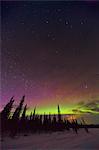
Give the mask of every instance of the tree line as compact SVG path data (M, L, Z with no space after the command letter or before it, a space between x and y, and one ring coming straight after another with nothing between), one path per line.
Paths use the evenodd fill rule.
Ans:
M9 135L13 137L18 134L22 134L27 135L29 133L34 133L39 132L37 133L48 132L62 131L66 130L70 131L71 129L76 133L78 133L79 128L84 127L86 132L88 133L89 132L87 126L83 123L84 121L80 124L78 124L77 119L73 119L71 122L67 119L62 119L62 116L60 111L60 107L58 104L57 109L58 109L58 113L57 117L56 115L51 116L49 113L49 115L43 114L45 115L37 115L36 112L36 106L34 109L33 113L31 112L30 116L27 116L26 114L27 108L27 104L24 106L23 106L25 98L25 96L23 96L19 104L12 115L11 116L11 111L13 107L14 99L14 97L11 98L9 102L8 102L4 108L0 113L1 127L1 135L3 136L8 134Z

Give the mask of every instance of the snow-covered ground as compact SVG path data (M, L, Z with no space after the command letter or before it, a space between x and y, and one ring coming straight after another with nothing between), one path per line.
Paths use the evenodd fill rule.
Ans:
M78 134L77 134L71 130L70 132L66 131L62 132L46 133L38 134L33 134L26 136L20 136L16 137L13 139L9 137L4 138L4 139L1 143L1 150L35 150L74 150L72 149L79 150L99 150L99 128L97 129L89 129L89 133L86 133L84 129L79 129Z

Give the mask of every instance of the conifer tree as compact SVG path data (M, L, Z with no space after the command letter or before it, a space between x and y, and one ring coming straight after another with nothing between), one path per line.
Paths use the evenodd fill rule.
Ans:
M10 100L10 102L8 102L6 106L4 108L1 113L1 119L5 120L9 119L11 112L12 106L14 102L13 96Z
M3 137L3 133L7 131L8 129L9 131L10 124L9 120L11 112L12 107L13 105L13 101L14 103L13 96L10 100L10 102L8 102L0 114L1 126L1 133Z
M33 116L33 120L35 120L35 119L36 107L34 109Z
M23 96L21 101L19 105L16 109L12 117L13 121L14 119L17 120L18 120L20 116L22 109L22 108L24 101L25 96Z
M31 111L30 118L29 116L30 120L32 120L33 116Z
M26 116L27 104L26 104L23 111L21 119L23 120L27 117Z
M61 116L59 104L58 106L58 122L61 122Z

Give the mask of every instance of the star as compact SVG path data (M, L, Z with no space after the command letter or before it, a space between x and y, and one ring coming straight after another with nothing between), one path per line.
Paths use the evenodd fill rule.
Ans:
M47 20L44 22L47 24L50 22Z
M86 83L85 88L86 90L88 87Z
M82 25L85 23L82 21L79 23Z
M81 86L81 88L86 89L88 89L88 87L87 83L83 83Z
M67 21L65 21L65 24L68 25L70 23Z
M57 54L60 52L57 50L54 52Z
M50 34L48 32L47 36L50 37Z

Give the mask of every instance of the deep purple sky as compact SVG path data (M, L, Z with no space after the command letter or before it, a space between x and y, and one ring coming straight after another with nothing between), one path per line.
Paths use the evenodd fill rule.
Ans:
M93 101L99 99L99 2L19 2L14 2L6 1L1 3L1 14L2 46L2 52L1 50L2 57L1 68L2 66L1 81L1 102L2 106L9 100L11 96L15 96L17 102L24 93L26 96L26 101L30 107L34 107L34 105L38 105L45 108L51 105L57 105L58 102L62 105L67 105L67 103L74 103L82 101L93 100Z

